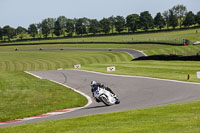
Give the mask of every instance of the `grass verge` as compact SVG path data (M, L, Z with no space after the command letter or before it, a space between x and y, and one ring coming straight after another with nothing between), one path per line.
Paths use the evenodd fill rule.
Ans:
M33 133L75 133L128 133L132 132L139 133L194 133L200 133L200 102L198 102L170 105L149 108L129 111L114 113L96 115L69 119L51 121L41 122L24 125L10 127L0 128L0 133L28 133L26 132Z
M52 111L62 109L75 107L79 107L84 105L87 104L87 99L79 94L65 87L49 81L44 79L38 79L34 77L23 72L1 72L0 75L0 110L0 122L4 121L31 116L33 116Z
M127 62L104 64L94 64L88 65L85 67L83 67L83 69L88 70L101 72L106 73L118 74L125 75L142 76L147 77L151 77L164 79L168 79L184 81L193 82L200 82L200 79L197 79L196 72L200 71L200 62L196 61L155 61L149 60L151 61L137 61ZM116 66L116 71L114 72L107 72L106 69L107 66ZM189 73L189 80L187 80L188 76Z
M87 52L75 51L77 52L69 51L14 51L10 52L0 52L0 102L0 122L20 118L41 114L60 109L76 107L82 106L87 103L87 99L84 97L65 87L51 82L46 80L36 78L24 73L23 71L32 70L49 70L61 68L72 68L76 64L90 64L97 63L118 62L132 60L129 54L118 52Z
M150 33L141 34L125 35L106 36L102 37L93 37L75 38L61 39L51 40L33 41L28 41L20 42L21 43L25 44L32 43L40 43L56 42L150 42L164 42L175 43L177 42L182 43L182 38L187 39L191 41L191 43L196 42L194 41L199 41L200 39L199 35L200 33L195 31L199 31L199 29L188 29L190 30L174 31L168 32ZM11 44L19 43L19 42L15 42Z

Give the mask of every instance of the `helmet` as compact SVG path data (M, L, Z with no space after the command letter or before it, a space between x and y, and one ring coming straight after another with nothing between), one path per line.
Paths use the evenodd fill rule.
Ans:
M97 82L95 81L91 81L91 87L93 87L97 85Z

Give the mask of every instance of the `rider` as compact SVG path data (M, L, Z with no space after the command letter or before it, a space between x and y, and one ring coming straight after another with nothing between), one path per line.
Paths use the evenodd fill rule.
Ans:
M92 86L91 90L94 97L94 92L99 88L97 87L106 88L104 89L108 91L112 94L113 94L114 97L116 97L116 96L112 90L108 87L105 87L103 84L99 83L95 82L97 81L92 81L91 84L91 88Z

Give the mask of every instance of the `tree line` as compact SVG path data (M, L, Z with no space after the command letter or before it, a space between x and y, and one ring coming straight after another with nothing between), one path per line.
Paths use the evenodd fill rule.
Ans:
M100 20L94 19L85 18L81 18L69 19L64 16L60 16L57 18L48 18L37 24L30 24L28 29L20 26L16 28L16 29L8 25L1 28L0 26L0 40L10 40L16 36L17 36L22 40L27 33L33 38L37 37L42 38L42 37L46 38L49 36L53 37L56 36L69 36L71 37L75 35L81 36L85 34L92 34L94 35L102 33L107 34L120 33L126 29L128 29L128 32L136 32L139 30L149 31L148 30L156 28L160 30L171 27L175 29L178 25L181 29L184 25L186 28L193 25L200 25L200 11L195 14L191 11L187 11L187 8L183 5L177 5L172 8L161 13L157 13L153 19L152 15L147 11L142 12L139 14L130 14L125 18L122 16L115 16L117 17L112 16L108 18L104 18Z

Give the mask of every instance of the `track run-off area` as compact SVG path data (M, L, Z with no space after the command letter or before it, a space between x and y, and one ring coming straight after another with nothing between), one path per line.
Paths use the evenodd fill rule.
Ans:
M54 120L59 119L76 117L97 114L113 112L118 112L128 110L144 108L163 105L169 104L173 104L192 101L199 100L200 98L200 83L193 83L171 80L166 80L153 78L134 76L115 75L81 70L49 70L47 71L29 71L28 73L33 75L39 78L50 80L57 83L62 84L71 88L73 88L87 96L89 102L88 102L87 106L68 112L60 114L49 116L43 117L39 117L35 119L28 119L24 121L18 121L4 124L0 124L0 127L16 125L35 122L49 120ZM111 88L118 96L121 102L119 105L106 106L102 103L97 103L93 100L90 86L90 82L93 80L102 83ZM139 53L142 54L141 52L134 52L133 50L132 57L140 56ZM127 52L127 49L124 49L124 52ZM127 53L131 54L130 52Z

